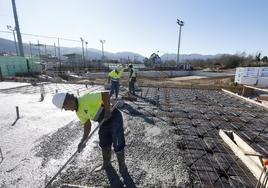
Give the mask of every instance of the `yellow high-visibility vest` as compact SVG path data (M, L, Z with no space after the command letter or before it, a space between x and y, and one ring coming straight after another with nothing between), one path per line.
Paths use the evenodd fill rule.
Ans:
M136 70L133 68L131 68L132 72L133 73L129 76L133 78L136 77Z
M99 92L92 92L84 95L80 97L78 97L78 109L76 113L81 123L85 123L89 120L94 120L97 113L100 109L102 105L103 101L102 100L102 92L98 91Z
M118 73L114 70L109 73L108 76L112 78L112 81L118 82L120 78L123 74L124 73L124 69L123 69L118 72Z

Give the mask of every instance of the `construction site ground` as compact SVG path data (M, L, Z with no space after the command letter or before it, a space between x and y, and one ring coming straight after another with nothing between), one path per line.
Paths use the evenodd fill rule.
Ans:
M172 88L161 86L156 87L141 87L141 91L137 93L137 101L125 101L124 105L119 108L123 115L126 143L126 162L128 169L128 173L120 174L115 156L111 157L113 167L101 172L94 172L94 169L102 163L101 151L98 145L98 134L96 133L89 141L86 148L71 161L53 183L50 187L61 187L65 184L69 184L92 187L227 187L255 187L257 180L242 162L232 152L219 136L219 129L234 131L259 153L267 154L267 131L268 117L267 110L250 104L242 100L227 94L220 90L214 90L190 88ZM76 150L83 133L83 127L77 119L74 113L56 109L51 102L52 96L57 92L68 92L79 95L92 91L104 89L101 85L67 84L43 83L44 84L9 87L0 90L0 145L0 187L44 187L53 176ZM20 118L16 120L16 106L19 107ZM126 94L126 89L122 87L120 97ZM44 99L40 96L42 92Z
M138 86L143 87L162 87L183 88L187 88L192 89L190 88L209 89L219 89L223 88L228 89L234 91L239 91L243 89L240 87L235 86L233 82L234 77L232 76L219 76L215 77L203 76L191 76L173 77L173 78L158 76L160 77L138 77L137 80ZM79 82L85 83L85 82L89 83L106 84L107 82L107 78L94 78L89 82L85 80ZM121 85L127 86L128 85L127 80L128 79L124 79L121 81Z

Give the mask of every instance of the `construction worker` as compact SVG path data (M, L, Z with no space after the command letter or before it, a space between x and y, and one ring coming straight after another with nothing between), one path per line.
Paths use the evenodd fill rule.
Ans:
M133 94L134 96L135 94L135 87L134 87L136 80L136 71L131 63L129 66L130 75L129 73L129 93Z
M124 152L125 142L123 124L123 120L121 112L117 109L114 109L111 113L110 106L110 101L109 92L91 92L80 97L76 97L72 94L66 93L58 93L54 95L52 101L55 106L61 109L75 111L81 123L84 124L84 133L82 138L78 146L78 152L81 152L85 146L84 142L87 138L91 130L91 120L99 122L99 123L104 119L104 123L100 126L99 133L99 144L102 149L103 162L102 166L98 167L95 171L99 171L105 169L111 165L111 146L113 145L114 153L115 151L118 161L120 174L126 169Z
M116 99L118 98L119 90L120 84L119 86L119 81L124 72L124 67L122 68L119 66L117 66L113 71L109 72L108 77L108 83L109 85L111 81L111 85L110 98L115 92Z

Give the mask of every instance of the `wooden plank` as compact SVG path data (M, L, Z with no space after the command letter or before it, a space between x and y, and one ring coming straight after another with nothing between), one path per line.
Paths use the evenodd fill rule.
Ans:
M257 97L257 100L259 100L262 101L260 100L267 101L268 101L268 95L261 95Z
M250 170L257 180L261 177L261 182L263 181L264 177L265 176L261 176L262 173L263 167L260 156L261 157L262 156L261 154L257 152L244 141L236 134L234 132L230 131L222 130L220 129L219 131L219 135L230 148L234 153L247 167ZM250 154L254 154L255 155L250 155ZM268 186L268 185L266 186L267 188Z
M253 100L239 95L230 91L223 89L221 90L229 94L242 99L248 101L246 102L250 102L251 103L265 108L268 109L268 106L257 102Z
M258 88L253 86L245 85L243 86L249 88L256 90L267 92L268 92L268 89Z

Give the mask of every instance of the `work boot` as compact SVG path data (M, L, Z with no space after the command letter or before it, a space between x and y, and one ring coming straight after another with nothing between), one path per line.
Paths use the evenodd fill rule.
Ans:
M125 157L124 150L117 152L116 153L116 154L119 166L119 172L122 174L127 168L125 162Z
M109 166L111 165L111 148L106 148L102 149L103 162L102 166L97 167L95 170L95 172L97 172L105 169Z

